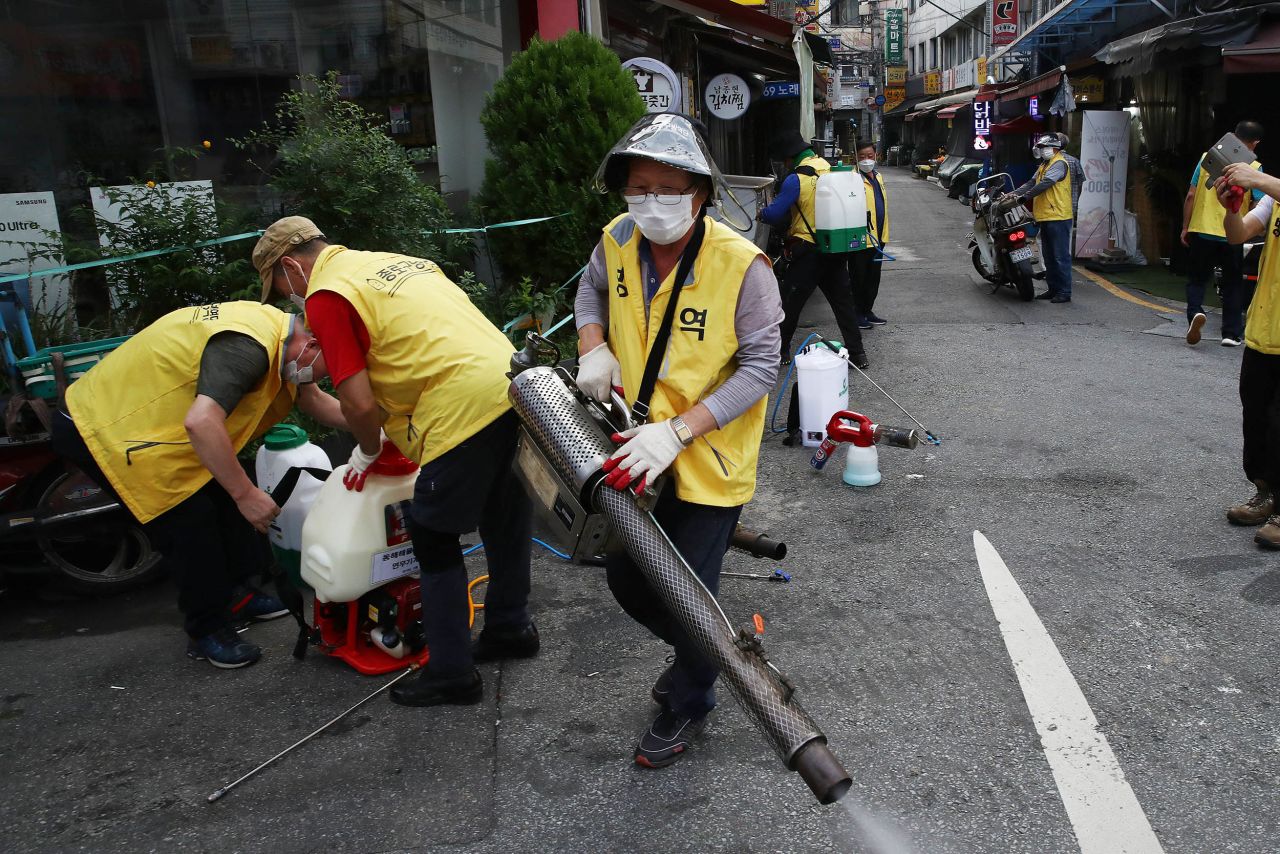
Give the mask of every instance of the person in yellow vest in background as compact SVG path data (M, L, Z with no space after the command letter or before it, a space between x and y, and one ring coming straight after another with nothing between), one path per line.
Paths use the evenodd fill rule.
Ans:
M1048 290L1036 297L1058 304L1071 302L1072 292L1071 235L1074 216L1072 188L1069 166L1061 151L1063 142L1056 133L1042 135L1035 145L1042 162L1031 180L1011 193L1024 203L1031 202L1033 216L1037 223Z
M1186 291L1188 327L1185 340L1191 345L1199 344L1206 317L1202 306L1205 290L1213 283L1215 266L1221 268L1220 292L1222 307L1222 345L1233 347L1241 345L1244 329L1244 310L1248 303L1243 272L1243 248L1228 243L1223 226L1224 211L1204 169L1203 154L1192 176L1190 187L1184 202L1181 243L1189 249ZM1235 134L1252 152L1262 139L1263 128L1257 121L1242 121L1235 127ZM1245 205L1260 199L1262 194L1255 191ZM1250 167L1260 170L1262 166L1255 159Z
M620 192L629 209L605 226L574 300L580 352L577 384L587 395L605 402L616 389L637 413L649 409L644 423L614 436L622 445L606 463L608 487L641 489L669 470L671 478L653 513L671 541L713 595L717 593L721 566L743 506L753 497L767 395L777 379L782 305L769 260L754 244L705 214L708 201L723 195L725 185L698 127L684 115L666 113L644 116L615 145L597 170L597 188ZM654 769L681 759L716 702L714 684L719 670L697 647L625 552L607 557L607 580L616 599L627 613L674 648L675 658L653 685L651 696L661 709L640 737L634 753L636 764ZM667 328L669 344L657 343Z
M250 481L236 454L286 416L294 406L327 425L346 428L337 401L313 385L327 370L317 341L304 330L301 317L252 302L228 302L174 310L139 332L66 389L67 412L56 415L51 435L55 451L74 462L105 489L117 496L150 536L178 581L178 602L188 639L187 655L225 669L247 666L260 659L261 648L240 637L232 626L240 622L275 618L288 613L282 602L247 585L250 577L267 569L272 560L265 532L280 510L273 499Z
M480 703L484 682L474 662L535 656L541 643L529 613L531 504L510 471L519 423L506 397L512 345L433 261L393 253L358 251L330 243L310 219L294 215L277 221L264 232L251 257L263 280L262 301L274 294L302 304L325 357L344 414L357 443L343 481L349 490L362 490L369 468L381 452L383 433L402 453L422 466L407 522L421 576L422 620L431 659L417 679L400 681L390 690L393 702L411 706ZM478 528L489 569L482 634L472 643L467 578L459 537Z
M1269 549L1280 549L1280 517L1277 512L1275 492L1280 485L1280 203L1280 178L1268 176L1246 164L1230 164L1213 186L1224 209L1223 230L1228 243L1236 246L1265 234L1265 241L1254 297L1248 309L1239 384L1243 421L1243 465L1246 477L1255 484L1256 492L1252 498L1227 510L1228 519L1235 524L1260 527L1254 541ZM1247 214L1233 209L1242 199L1230 195L1233 187L1259 191L1264 195Z
M844 345L855 365L864 369L869 367L858 323L858 313L849 286L846 254L820 253L816 244L816 189L819 176L830 171L830 163L815 154L807 140L797 131L784 131L771 142L770 157L791 166L792 170L783 180L775 199L759 213L760 219L774 227L786 229L785 249L789 263L783 282L785 319L781 330L782 358L788 363L792 357L793 336L806 303L816 288L820 288L831 307Z
M887 321L874 313L873 307L878 294L883 263L882 250L889 240L890 224L883 175L876 170L876 148L874 142L865 141L857 143L857 165L863 179L867 206L874 243L866 248L848 254L848 272L861 329L867 329L877 325L884 325Z

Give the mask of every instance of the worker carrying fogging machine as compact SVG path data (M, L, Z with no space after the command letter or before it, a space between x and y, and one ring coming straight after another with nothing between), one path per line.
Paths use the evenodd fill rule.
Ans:
M509 397L521 422L514 466L542 517L577 559L596 554L611 544L624 549L685 630L709 659L713 660L750 719L759 727L788 769L798 772L822 804L833 803L848 791L852 780L828 747L825 736L798 703L795 686L766 656L760 642L761 623L736 628L649 512L663 483L661 478L641 491L612 489L605 485L605 463L618 448L609 437L632 426L631 414L616 392L608 409L580 391L568 368L537 364L548 356L557 362L559 353L543 339L531 332L526 349L513 355ZM784 547L757 535L739 532L738 544L753 542L768 555L785 553Z

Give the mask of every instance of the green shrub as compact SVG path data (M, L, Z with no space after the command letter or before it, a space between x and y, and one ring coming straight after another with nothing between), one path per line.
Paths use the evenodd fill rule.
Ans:
M548 43L534 39L529 48L515 57L486 101L481 117L491 151L477 208L486 223L565 213L569 215L550 222L489 232L488 241L508 283L518 283L528 277L534 294L555 290L587 261L604 225L623 208L618 198L599 194L590 184L597 167L614 142L645 112L632 78L612 52L590 36L574 32ZM530 293L519 294L521 284L508 287L527 303L533 298Z
M395 252L433 259L453 275L459 273L459 253L469 243L440 232L452 224L452 216L438 190L422 182L408 153L386 133L386 125L358 105L342 98L335 71L322 78L302 77L303 89L284 94L277 108L275 121L233 144L252 151L257 162L271 163L265 170L271 186L282 194L286 211L307 216L332 240L355 249Z

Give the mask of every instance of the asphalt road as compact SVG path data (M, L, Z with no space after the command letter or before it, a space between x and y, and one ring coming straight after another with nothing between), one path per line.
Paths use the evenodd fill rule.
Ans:
M743 521L789 543L790 585L726 579L721 600L730 617L766 616L766 645L855 779L847 807L819 807L798 777L784 769L726 691L697 749L672 768L651 772L631 764L633 743L654 712L647 693L666 652L614 605L600 570L536 555L534 600L545 651L534 660L485 667L486 701L477 707L409 711L379 699L215 805L207 794L303 736L381 684L314 653L300 664L289 657L293 628L287 619L250 630L269 650L259 665L230 673L187 661L171 589L166 585L103 601L66 600L50 590L0 599L0 818L6 851L445 851L1026 852L1119 851L1126 830L1148 825L1165 852L1274 852L1280 839L1280 721L1275 650L1280 564L1224 519L1224 507L1248 493L1239 465L1239 408L1235 390L1240 350L1181 342L1182 321L1120 299L1077 275L1073 304L1024 303L976 284L964 245L969 211L934 187L889 169L894 235L877 312L892 322L865 335L874 377L943 439L939 447L881 450L882 485L855 490L840 483L842 454L820 474L807 467L808 453L765 437L758 492ZM1055 711L1072 680L1046 676L1029 699L1048 659L1021 646L1035 626L1005 624L1014 652L1007 648L972 547L975 529L992 542L1078 685L1114 765L1096 750L1058 774ZM892 425L906 419L857 374L850 375L852 407ZM1088 828L1087 810L1117 805L1115 791L1130 792L1137 809L1114 810L1115 825ZM805 320L834 335L830 313L818 294ZM775 565L732 554L729 569L768 572Z

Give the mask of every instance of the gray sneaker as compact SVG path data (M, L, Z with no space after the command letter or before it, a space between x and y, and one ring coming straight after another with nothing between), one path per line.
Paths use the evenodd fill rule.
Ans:
M1276 510L1274 496L1269 487L1264 481L1259 480L1254 482L1256 489L1256 494L1244 503L1236 505L1228 509L1227 514L1228 520L1234 524L1245 526L1257 526L1269 521L1269 516L1272 521L1277 517L1271 516Z

